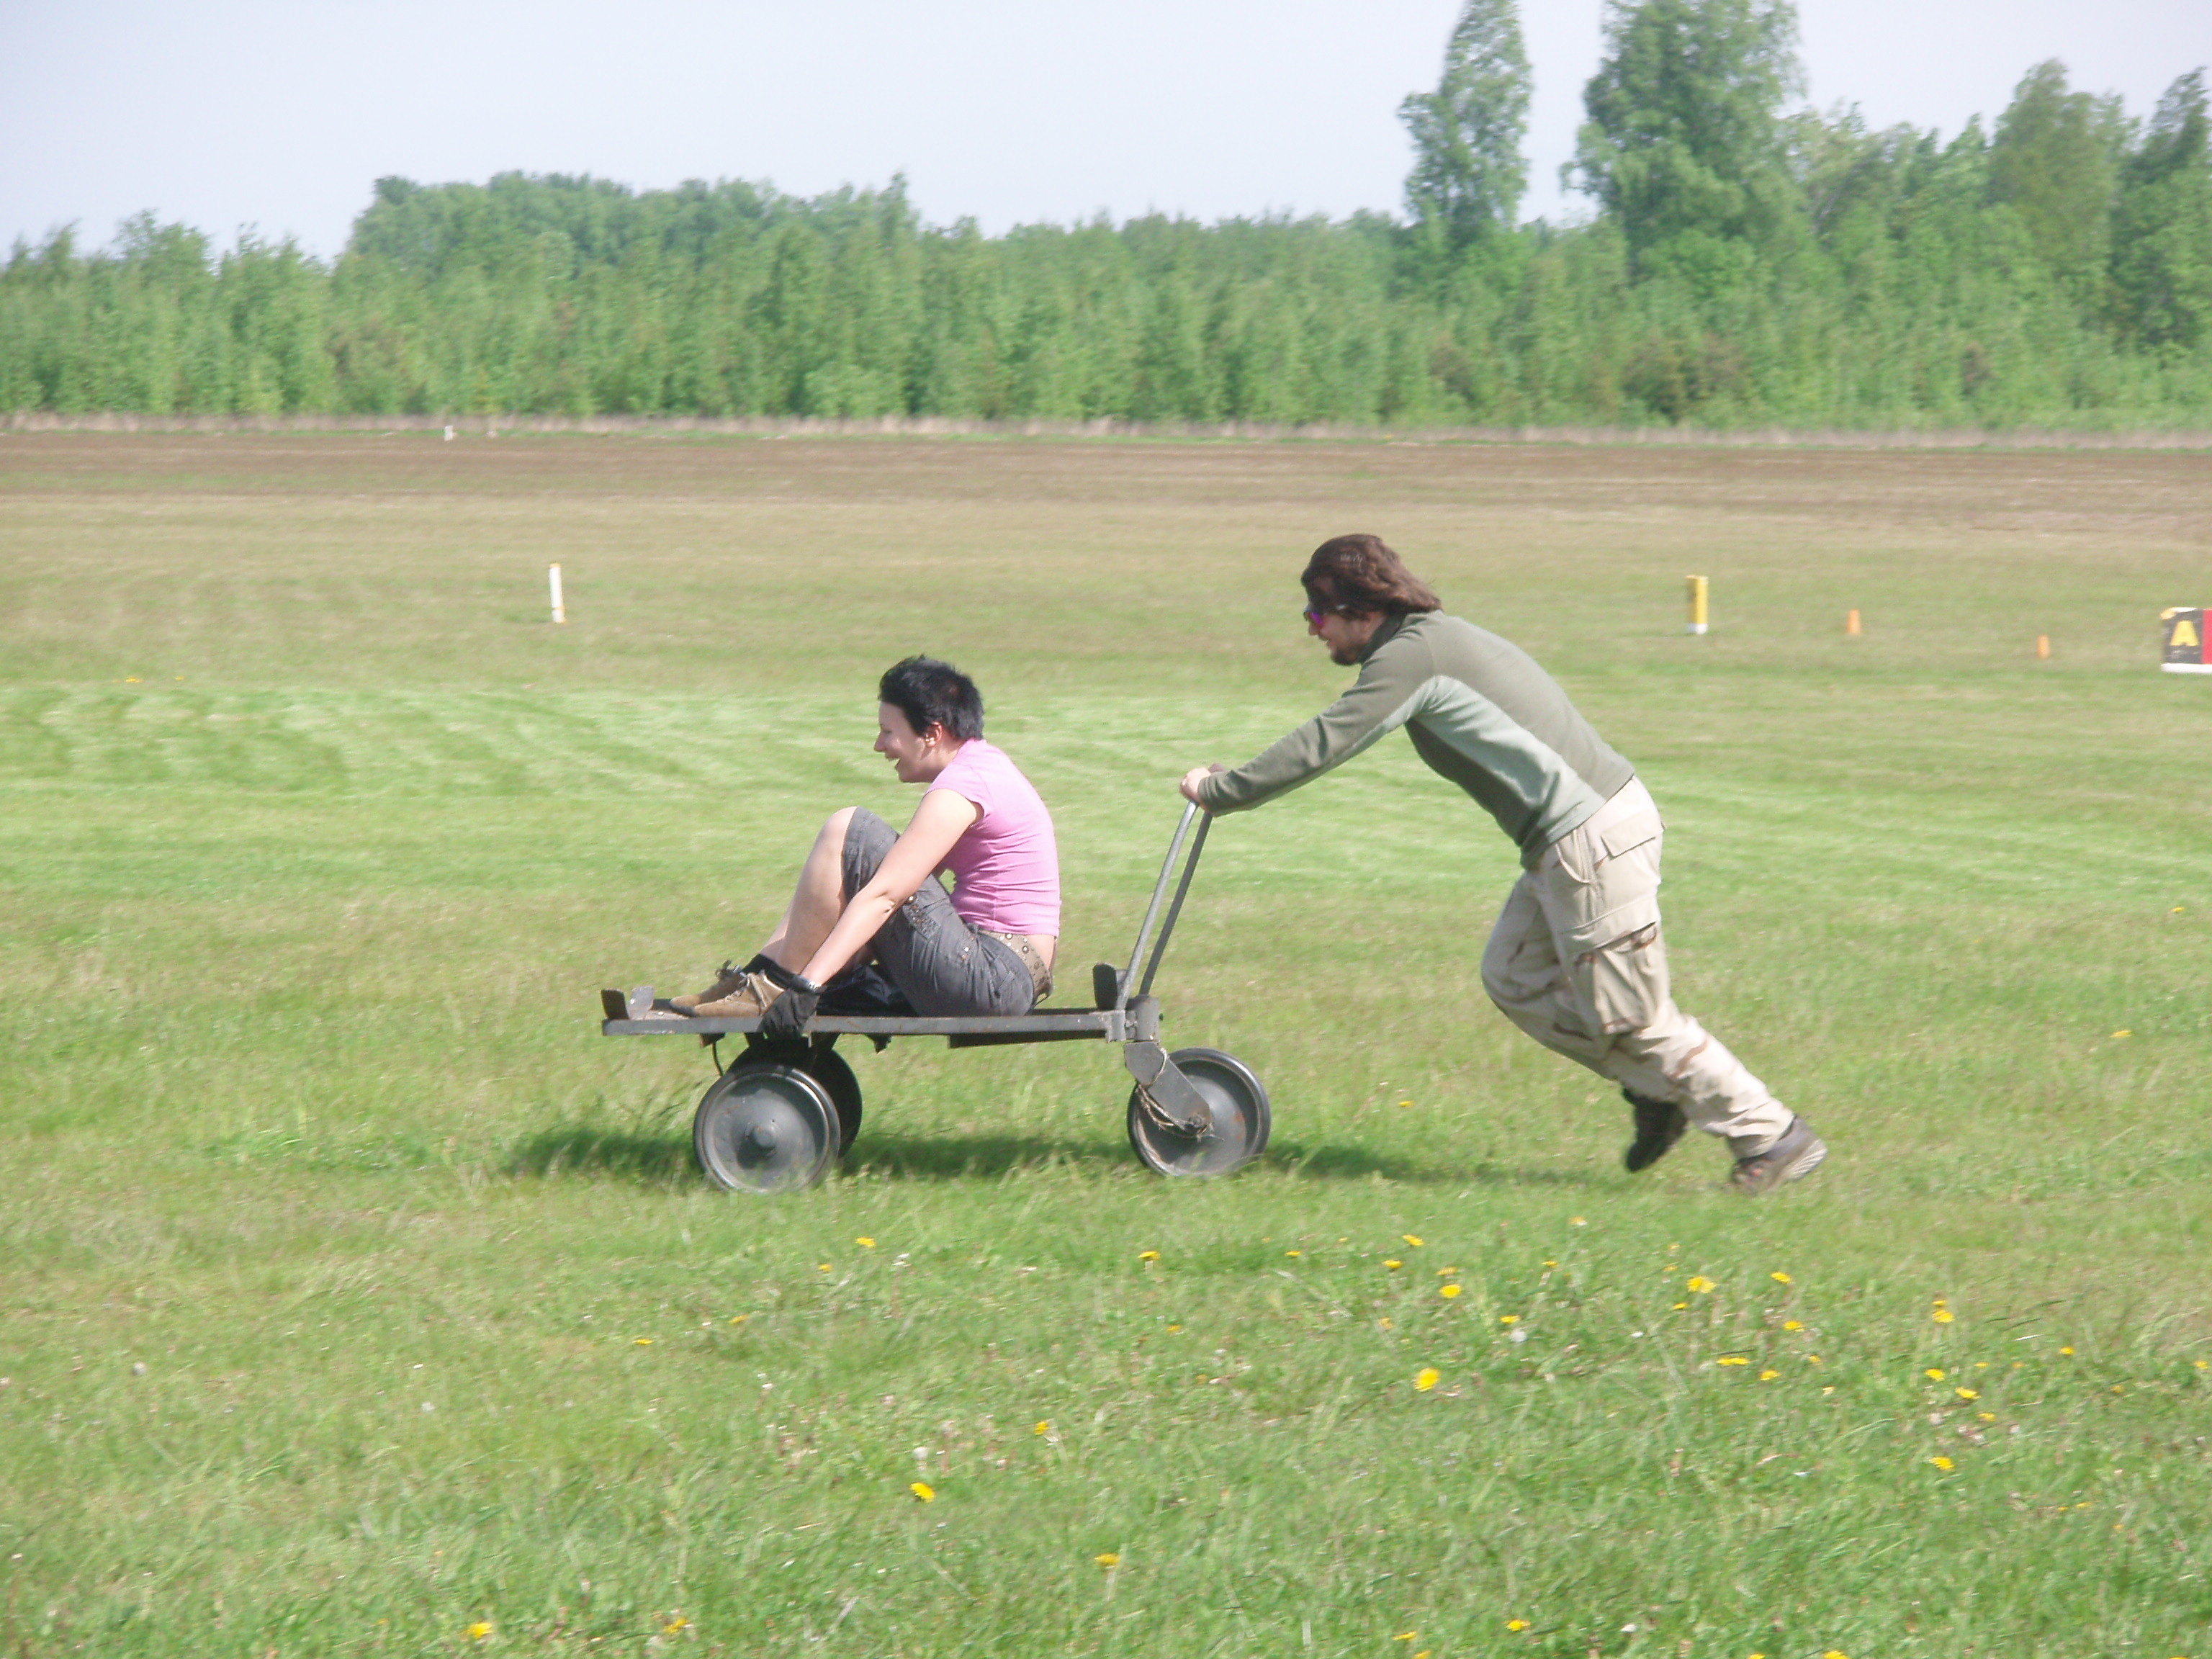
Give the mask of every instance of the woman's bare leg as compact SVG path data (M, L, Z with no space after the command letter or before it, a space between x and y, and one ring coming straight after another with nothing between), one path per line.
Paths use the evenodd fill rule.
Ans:
M848 830L855 808L846 808L832 815L823 824L802 867L790 903L763 950L775 962L795 973L801 971L825 940L843 911L843 853Z

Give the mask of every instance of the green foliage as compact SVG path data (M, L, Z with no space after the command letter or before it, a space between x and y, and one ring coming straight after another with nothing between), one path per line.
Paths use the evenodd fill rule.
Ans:
M2054 272L2075 283L2086 282L2100 269L2107 253L2119 125L2118 110L2084 93L2068 92L2064 64L2051 59L2036 66L2019 85L2014 101L1999 118L1990 155L1989 191L1992 202L2009 204L2020 216L2039 258Z
M2141 149L2127 161L2114 216L2113 308L2121 329L2151 346L2194 347L2212 335L2212 150L2204 70L2201 69L2179 79L2163 97Z
M1416 160L1406 187L1407 203L1418 225L1436 228L1457 246L1513 224L1528 172L1521 149L1533 83L1514 0L1466 0L1446 49L1443 76L1435 92L1407 96L1399 112L1413 139Z
M1606 18L1607 57L1584 92L1589 119L1581 132L1576 164L1584 185L1617 220L1638 254L1677 238L1692 244L1684 256L1698 264L1729 257L1711 250L1715 240L1770 240L1779 230L1792 207L1779 113L1782 100L1799 84L1795 9L1784 0L1611 0Z
M2148 425L2203 423L2212 412L2212 176L2203 72L2177 80L2140 137L2112 102L2069 91L2058 64L2033 70L1989 137L1977 121L1948 142L1908 127L1870 133L1854 112L1781 113L1794 78L1794 17L1784 0L1650 0L1613 7L1578 165L1603 211L1588 226L1512 225L1528 79L1510 0L1469 0L1455 27L1440 86L1401 109L1417 143L1407 227L1382 216L1021 226L999 236L921 222L902 183L800 199L743 180L637 192L599 179L505 173L482 185L383 180L331 266L249 236L219 258L200 233L140 216L100 252L65 230L0 266L0 408L63 412L657 415L1428 424Z

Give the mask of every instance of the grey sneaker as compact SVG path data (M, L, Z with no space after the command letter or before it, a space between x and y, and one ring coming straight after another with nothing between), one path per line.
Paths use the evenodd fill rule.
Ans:
M1747 1195L1761 1195L1810 1174L1825 1159L1828 1149L1802 1118L1793 1117L1790 1126L1772 1146L1761 1154L1738 1158L1727 1182L1730 1190Z
M1688 1127L1686 1115L1678 1105L1642 1096L1624 1087L1622 1094L1633 1110L1635 1138L1624 1154L1624 1163L1629 1173L1639 1172L1658 1161L1680 1140Z

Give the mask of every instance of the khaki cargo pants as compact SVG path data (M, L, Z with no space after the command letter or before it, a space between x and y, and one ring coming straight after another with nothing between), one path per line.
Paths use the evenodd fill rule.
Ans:
M1677 1007L1671 996L1657 901L1663 823L1641 781L1632 780L1592 817L1547 848L1535 869L1523 872L1493 929L1480 966L1486 989L1504 1014L1536 1041L1642 1096L1676 1103L1695 1127L1728 1138L1737 1158L1760 1154L1789 1127L1792 1115L1725 1046Z

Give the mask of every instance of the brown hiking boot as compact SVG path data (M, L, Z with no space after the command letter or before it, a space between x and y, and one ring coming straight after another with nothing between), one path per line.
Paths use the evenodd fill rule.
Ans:
M1639 1172L1658 1161L1680 1139L1687 1127L1687 1119L1680 1106L1651 1098L1624 1088L1621 1093L1632 1108L1635 1136L1624 1155L1625 1166L1631 1174Z
M694 1018L749 1018L759 1016L785 992L762 972L734 969L738 984L721 995L701 1000L687 1012ZM710 991L722 989L721 981Z
M1747 1195L1762 1195L1810 1174L1826 1158L1827 1149L1802 1118L1793 1117L1789 1127L1772 1146L1761 1154L1737 1158L1727 1184L1730 1190Z
M697 994L678 996L670 1000L669 1006L688 1016L696 1012L701 1004L730 996L743 988L749 977L747 972L726 961L718 971L717 979L709 988Z

